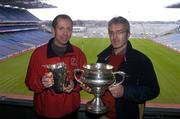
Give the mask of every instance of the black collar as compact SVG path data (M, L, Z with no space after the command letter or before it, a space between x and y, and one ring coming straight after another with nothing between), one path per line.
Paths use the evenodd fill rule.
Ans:
M53 38L51 39L50 39L47 45L47 57L50 58L54 57L58 57L58 55L54 53L51 47L51 45L53 42L54 38ZM67 51L66 49L65 54L68 53L74 52L73 51L73 50L72 46L68 40L67 47Z

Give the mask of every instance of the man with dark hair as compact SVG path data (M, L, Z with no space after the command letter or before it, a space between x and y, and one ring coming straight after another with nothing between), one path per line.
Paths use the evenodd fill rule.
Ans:
M144 106L146 101L149 100L153 99L158 96L160 91L159 86L155 72L152 64L149 58L144 54L137 50L133 49L129 41L128 40L130 36L130 25L127 19L124 18L120 16L119 17L115 17L109 21L108 26L108 30L109 36L111 43L112 44L108 47L98 55L98 59L97 62L100 63L105 63L110 64L114 67L113 70L116 71L122 71L126 73L126 77L123 83L122 84L118 84L118 83L114 85L109 87L109 90L106 91L102 97L102 99L105 104L108 108L109 110L105 117L102 118L117 119L141 119L143 118L143 114ZM116 81L119 82L122 80L122 76L116 75Z
M72 35L73 23L72 19L67 15L63 14L56 16L52 23L52 32L54 36L52 39L50 39L48 43L44 45L37 48L33 53L30 60L27 72L25 83L28 88L32 91L34 92L34 105L37 116L38 119L50 119L54 118L61 119L76 119L77 113L77 111L80 106L80 97L79 90L80 92L80 87L79 85L74 83L74 77L73 73L74 69L79 68L77 69L82 68L83 65L87 63L87 61L84 53L77 47L71 44L69 41ZM70 81L69 81L68 85L62 85L62 92L55 92L57 91L53 88L54 82L55 84L54 80L53 73L48 71L47 69L43 67L43 66L55 64L59 63L62 63L66 65L66 68L68 72L67 74Z

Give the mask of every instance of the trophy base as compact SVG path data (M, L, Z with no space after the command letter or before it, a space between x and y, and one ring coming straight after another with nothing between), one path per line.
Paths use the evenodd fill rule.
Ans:
M86 106L86 110L91 113L96 114L103 114L107 112L108 111L107 108L107 106L106 108L102 102L100 105L98 105L94 103L92 102L94 101L89 101L91 102L87 102Z

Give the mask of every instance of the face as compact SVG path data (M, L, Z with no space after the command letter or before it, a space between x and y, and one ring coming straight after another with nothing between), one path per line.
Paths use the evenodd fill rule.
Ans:
M55 44L60 47L65 47L67 43L70 39L72 34L72 26L73 28L71 21L67 19L64 19L60 18L57 20L57 24L56 27L52 29L52 31L54 35L55 39L54 40Z
M119 50L117 49L124 50L126 48L128 39L130 35L130 34L127 30L126 26L123 24L112 24L109 28L109 35L111 42L112 45L114 49Z

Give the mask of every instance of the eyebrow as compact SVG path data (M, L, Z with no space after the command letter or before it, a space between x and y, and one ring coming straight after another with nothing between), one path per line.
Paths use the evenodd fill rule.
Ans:
M126 29L124 30L116 30L115 32L125 32L129 30ZM109 32L113 32L114 31L109 30Z

